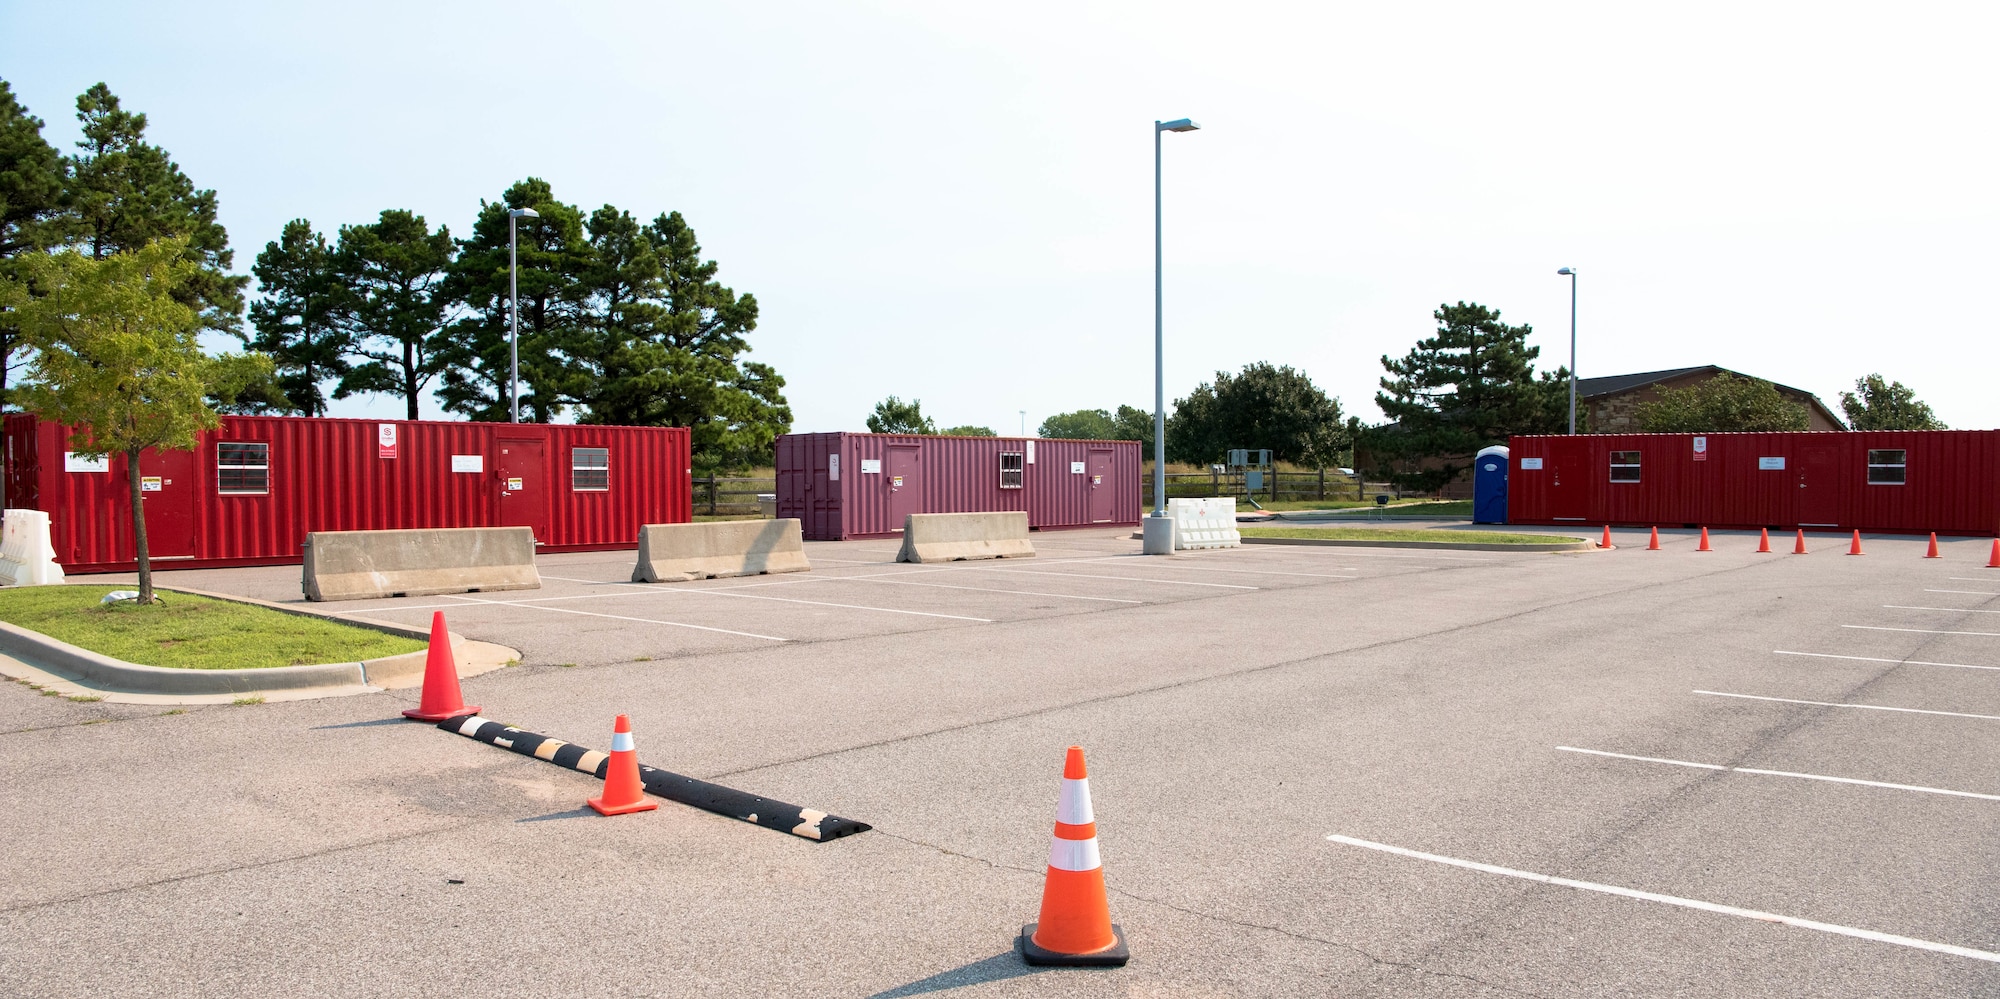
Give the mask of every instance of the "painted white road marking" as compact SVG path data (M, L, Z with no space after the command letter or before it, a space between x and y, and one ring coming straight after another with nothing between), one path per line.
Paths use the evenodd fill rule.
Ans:
M730 591L757 585L780 585L815 581L810 576L769 583L714 587L674 587L670 584L655 584L576 580L618 587L615 593L591 594L562 597L531 598L515 601L486 601L512 605L533 606L557 600L600 599L647 594L682 596L714 596L820 606L986 623L993 623L992 619L938 613L800 599L735 593Z
M823 577L821 581L864 581L885 584L932 587L1000 594L1005 594L1127 604L1145 604L1140 600L1088 596L1030 591L1019 591L982 587L881 578L875 575L842 577Z
M558 608L512 601L500 601L458 596L456 599L473 604L531 608L548 612L573 614L642 623L656 624L687 629L727 634L778 642L788 642L790 639L713 627L701 626L671 621L608 614L564 608Z
M1955 790L1804 773L1740 767L1649 757L1557 745L1556 750L1617 759L1744 774L1787 777L1801 779L1917 792L1994 801L2000 801L2000 795Z
M1849 629L1931 634L1960 635L1987 637L2000 637L2000 633L1907 628L1845 624L1840 626Z
M1977 669L1984 670L2000 670L2000 666L1961 664L1889 658L1840 655L1780 650L1774 650L1774 654L1783 655L1874 662L1880 662L1910 665L1926 665L1944 667Z
M1176 558L1169 560L1148 562L1148 567L1225 573L1305 577L1314 578L1353 579L1357 576L1272 570L1238 569L1201 565L1192 565ZM1107 561L1140 558L1158 559L1159 556L1121 555L1080 561ZM1359 570L1346 569L1350 572Z
M1973 581L1990 583L1995 581L1997 577L1991 576L1983 577L1947 577L1954 581Z
M1002 568L981 566L966 566L952 571L1006 572L1074 579L1091 579L1141 583L1249 590L1261 589L1255 586L1146 578L1092 575L1061 572L1040 572L1035 570Z
M1551 885L1771 923L1988 962L2000 963L2000 954L1949 944L1669 895L1531 872L1413 850L1336 834L1327 836L1328 841L1459 868Z
M1973 591L1938 589L1925 589L1924 592L1992 596L2000 597L2000 592L1992 591Z
M1699 690L1694 690L1693 694L1817 706L1883 711L2000 721L2000 716L1911 708L1832 702Z
M1906 605L1881 605L1885 608L1894 609L1910 609L1928 611L1944 611L1962 613L1977 613L2000 614L2000 610L1975 609L1971 608L1949 608Z

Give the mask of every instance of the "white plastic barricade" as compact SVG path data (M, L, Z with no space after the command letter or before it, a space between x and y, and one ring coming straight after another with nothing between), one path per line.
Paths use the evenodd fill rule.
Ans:
M1236 523L1235 498L1169 499L1169 512L1174 525L1176 550L1183 550L1237 547L1241 545L1241 536Z
M38 585L61 584L65 582L63 570L55 561L48 514L43 511L24 509L8 509L0 519L0 585Z

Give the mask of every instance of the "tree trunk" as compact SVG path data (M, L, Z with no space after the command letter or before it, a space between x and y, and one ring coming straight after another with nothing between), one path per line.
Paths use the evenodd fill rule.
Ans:
M151 605L154 601L143 501L140 449L134 448L125 451L128 467L128 477L131 497L136 559L139 584L138 605Z
M414 421L419 420L419 397L420 391L417 381L416 362L414 356L414 345L405 340L404 346L403 370L404 392L406 403L407 420Z

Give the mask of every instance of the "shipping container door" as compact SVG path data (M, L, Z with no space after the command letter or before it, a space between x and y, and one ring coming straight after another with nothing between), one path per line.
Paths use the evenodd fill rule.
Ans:
M1115 520L1115 506L1116 486L1112 472L1113 452L1108 450L1092 450L1089 454L1089 471L1088 480L1090 517L1093 523L1107 523Z
M1566 437L1549 440L1548 475L1549 514L1552 520L1582 521L1590 518L1590 503L1597 475L1602 473L1593 468L1588 441Z
M149 558L158 559L187 559L195 556L195 510L197 495L202 491L197 450L152 451L141 453L142 498L145 509Z
M498 526L523 526L531 528L536 538L541 541L546 535L547 500L544 480L544 443L537 439L502 439L496 441L500 454L495 462L496 476L499 480L497 522Z
M916 446L900 446L892 445L886 448L884 478L884 486L889 492L889 514L895 530L902 531L906 516L924 512L921 495L921 449Z
M1797 513L1799 526L1837 526L1840 522L1839 482L1841 449L1827 446L1806 447L1799 465Z

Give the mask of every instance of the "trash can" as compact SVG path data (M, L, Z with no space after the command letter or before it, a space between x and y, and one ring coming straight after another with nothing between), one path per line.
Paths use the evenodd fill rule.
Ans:
M1473 523L1506 524L1507 519L1509 447L1495 445L1477 452L1474 464L1474 486Z

